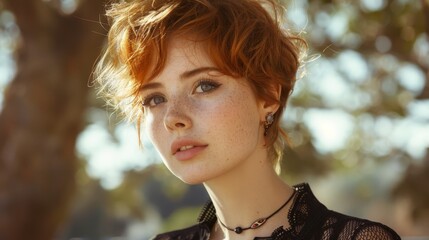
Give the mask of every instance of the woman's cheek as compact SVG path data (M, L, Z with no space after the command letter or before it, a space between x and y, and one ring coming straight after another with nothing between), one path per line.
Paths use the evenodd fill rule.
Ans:
M149 111L146 115L145 118L145 132L148 134L149 138L154 145L156 145L156 140L157 134L154 133L160 132L156 129L160 126L156 126L156 122L160 122L156 120L156 115Z

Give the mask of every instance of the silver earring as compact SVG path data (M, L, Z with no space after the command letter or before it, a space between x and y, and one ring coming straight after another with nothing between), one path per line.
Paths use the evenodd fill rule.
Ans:
M271 112L270 112L266 115L265 119L266 119L264 123L264 136L267 136L268 134L268 129L270 128L274 121L274 114Z

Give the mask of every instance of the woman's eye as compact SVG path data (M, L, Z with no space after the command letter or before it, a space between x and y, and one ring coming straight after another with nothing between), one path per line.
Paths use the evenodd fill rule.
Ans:
M162 103L166 101L166 100L163 96L157 95L153 95L155 96L149 96L144 99L142 103L143 106L146 107L153 107Z
M219 83L209 80L200 80L194 92L201 93L209 92L219 87L220 85Z

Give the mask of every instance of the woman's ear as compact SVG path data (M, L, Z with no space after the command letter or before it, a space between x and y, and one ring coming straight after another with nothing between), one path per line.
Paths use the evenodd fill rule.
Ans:
M281 89L282 90L280 83L279 85L278 83L277 87L275 87L271 88L271 93L273 97L274 100L261 99L261 120L262 122L266 120L265 119L268 113L272 113L275 114L279 108L280 106Z

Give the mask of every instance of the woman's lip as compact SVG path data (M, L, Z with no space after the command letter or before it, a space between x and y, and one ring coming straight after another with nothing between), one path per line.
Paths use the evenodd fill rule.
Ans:
M171 154L175 155L176 153L181 152L180 149L181 148L192 146L193 148L207 146L207 144L201 143L201 142L190 139L177 139L179 140L175 140L171 145ZM184 151L192 149L192 148L188 149L184 149Z
M171 153L177 160L182 161L190 159L194 157L202 151L209 145L195 140L189 139L176 139L171 145ZM182 148L182 151L179 150Z
M208 145L203 145L201 146L195 146L189 149L188 149L181 151L177 151L174 155L177 160L181 161L185 161L191 159L197 155L204 150L207 146Z

